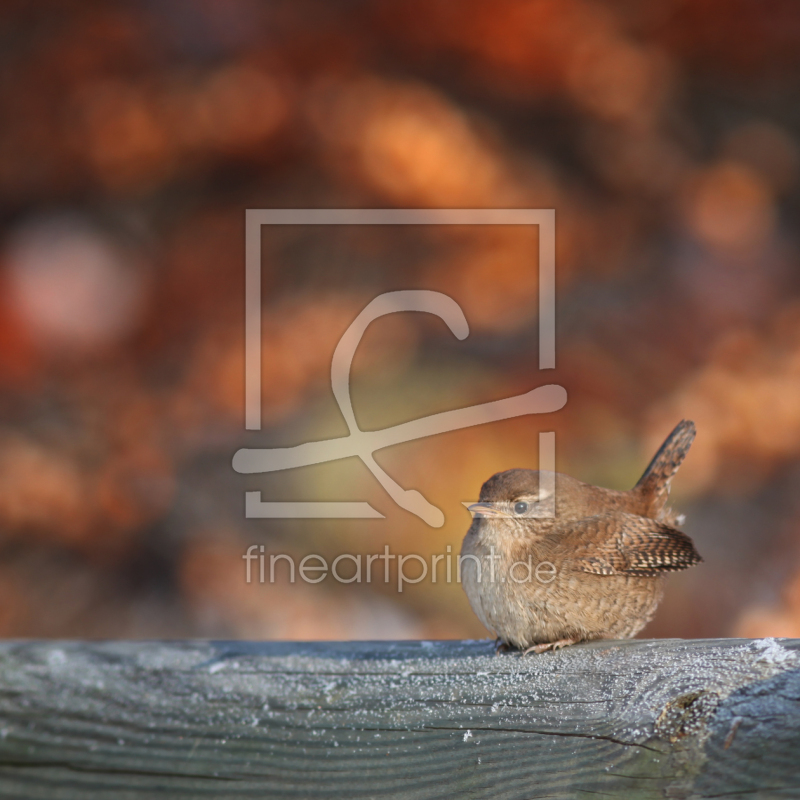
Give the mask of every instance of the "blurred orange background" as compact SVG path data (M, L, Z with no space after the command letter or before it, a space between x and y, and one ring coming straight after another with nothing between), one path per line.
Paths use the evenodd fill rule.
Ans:
M800 230L798 224L800 7L792 1L657 0L649 3L548 0L357 2L222 0L133 0L100 3L7 1L0 16L0 636L115 637L385 638L486 636L456 583L367 584L246 583L242 555L252 543L299 559L309 553L434 553L457 552L470 519L463 505L495 470L537 465L539 430L556 430L558 470L613 488L630 488L663 438L682 417L695 420L699 436L672 490L705 563L670 579L665 600L644 636L800 636ZM417 488L446 514L445 526L436 530L395 506L357 459L263 476L237 476L230 461L237 448L283 446L347 434L328 381L332 353L342 333L368 301L383 291L416 288L442 290L462 305L472 333L460 343L431 315L393 315L370 326L354 361L352 395L360 427L370 430L559 382L570 394L564 410L434 437L380 451L376 459L404 488ZM245 208L518 207L557 209L557 369L538 372L538 235L524 228L280 228L263 234L263 430L244 431L244 224ZM368 500L385 520L245 520L244 491L279 500Z

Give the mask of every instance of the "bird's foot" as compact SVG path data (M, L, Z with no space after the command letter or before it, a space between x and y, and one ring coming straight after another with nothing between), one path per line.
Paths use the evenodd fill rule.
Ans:
M526 655L532 653L540 654L549 651L554 651L577 643L580 639L574 639L568 638L566 639L562 639L552 642L542 643L534 645L524 650L523 655Z
M497 637L495 644L495 655L500 655L509 653L513 648L499 637Z

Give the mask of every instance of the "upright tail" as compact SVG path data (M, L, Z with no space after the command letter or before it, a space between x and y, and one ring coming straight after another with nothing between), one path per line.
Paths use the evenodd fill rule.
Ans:
M656 519L666 504L669 494L671 480L681 465L696 435L695 424L689 420L682 420L672 431L655 455L633 490L640 493L649 507L650 516Z

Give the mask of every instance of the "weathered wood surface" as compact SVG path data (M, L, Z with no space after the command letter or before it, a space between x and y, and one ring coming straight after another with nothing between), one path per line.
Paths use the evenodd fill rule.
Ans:
M657 797L800 797L800 640L664 640L592 643L538 656L495 656L489 642L291 643L8 642L0 644L0 796L5 798L296 797L488 798Z

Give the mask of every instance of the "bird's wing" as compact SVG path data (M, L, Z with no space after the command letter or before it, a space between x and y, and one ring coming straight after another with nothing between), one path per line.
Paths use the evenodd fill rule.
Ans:
M559 543L571 553L570 561L581 571L601 575L624 575L655 576L664 572L682 570L699 563L702 559L697 552L691 539L684 533L668 525L645 517L621 512L612 512L586 518L572 525L570 530Z

